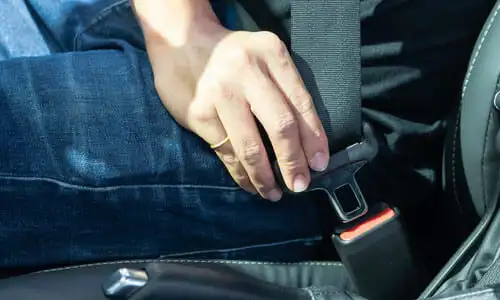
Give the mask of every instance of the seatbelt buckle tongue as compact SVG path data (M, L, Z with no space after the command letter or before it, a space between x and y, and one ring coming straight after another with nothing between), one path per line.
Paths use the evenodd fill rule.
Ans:
M368 123L363 123L363 140L331 155L329 163L327 167L324 171L318 172L311 170L311 182L307 190L303 192L320 191L324 191L327 195L340 220L344 223L348 223L361 217L366 214L368 210L368 206L355 178L356 173L376 156L378 152L378 144L372 128ZM273 168L279 183L284 191L288 193L295 193L287 188L280 171L277 163L274 163Z

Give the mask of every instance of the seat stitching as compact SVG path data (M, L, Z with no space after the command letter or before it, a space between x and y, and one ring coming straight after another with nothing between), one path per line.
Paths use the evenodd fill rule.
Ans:
M458 116L455 125L455 131L453 140L452 153L452 178L454 194L455 199L457 203L459 202L457 186L456 171L456 149L457 139L459 131L460 121L460 114L465 94L469 85L470 79L472 72L476 66L477 60L481 51L487 36L489 33L497 17L500 10L500 3L498 3L492 16L486 27L486 28L480 40L477 50L474 52L472 61L469 70L468 70L465 78L464 85L461 96L461 100L458 109ZM483 192L483 201L485 201L484 198L484 189ZM484 149L483 154L484 156Z
M339 262L301 262L297 263L275 262L244 261L228 260L198 260L176 259L147 259L143 260L126 260L96 263L73 266L64 267L46 270L39 271L32 274L38 274L58 272L62 271L86 268L101 266L113 265L122 264L131 264L154 263L194 263L213 264L236 265L257 265L280 266L334 266L339 267L344 266Z
M487 25L484 33L481 38L477 49L474 53L470 68L469 69L467 73L465 78L464 87L462 93L462 101L469 84L471 75L476 65L477 61L478 58L483 46L487 36L489 33L491 29L493 24L496 20L496 18L500 10L500 2L499 2L490 20Z

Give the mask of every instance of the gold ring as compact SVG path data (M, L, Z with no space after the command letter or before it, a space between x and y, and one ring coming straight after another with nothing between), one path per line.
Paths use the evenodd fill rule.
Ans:
M220 147L225 144L225 143L229 141L229 136L227 136L227 137L223 139L223 140L218 143L211 145L210 144L211 149L215 149Z

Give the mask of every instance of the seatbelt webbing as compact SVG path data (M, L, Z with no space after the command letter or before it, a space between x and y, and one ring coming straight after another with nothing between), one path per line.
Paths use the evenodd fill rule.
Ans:
M334 153L352 144L360 141L362 125L361 114L361 71L360 0L292 0L291 9L292 22L291 43L292 54L298 69L302 76L306 86L313 97L314 103L327 134L331 152Z

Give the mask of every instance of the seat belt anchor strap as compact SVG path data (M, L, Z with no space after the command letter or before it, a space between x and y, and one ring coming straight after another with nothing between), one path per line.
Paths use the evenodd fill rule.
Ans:
M331 155L327 168L322 172L311 171L311 182L308 188L304 193L315 191L322 191L326 193L340 220L344 223L348 223L357 219L366 214L368 210L368 206L355 177L357 172L377 155L378 151L378 144L372 128L368 123L363 123L363 139L359 142ZM287 193L296 193L287 188L280 171L277 162L274 162L273 167L277 179L282 189Z

